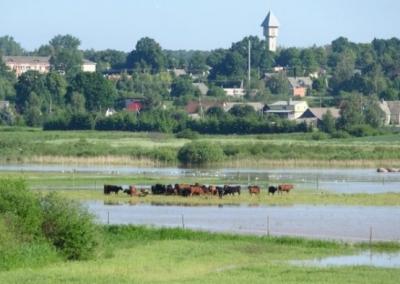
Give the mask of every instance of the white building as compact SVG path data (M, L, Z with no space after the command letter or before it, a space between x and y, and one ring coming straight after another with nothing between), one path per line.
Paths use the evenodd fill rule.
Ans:
M240 98L245 96L246 94L246 92L244 88L224 88L224 89L226 96Z
M268 50L272 52L276 52L277 48L277 38L279 34L279 27L280 25L278 20L272 12L270 11L267 16L266 18L263 22L261 26L263 27L264 31L264 35L266 38L267 42Z
M36 71L43 74L49 72L51 67L50 61L50 57L32 56L3 56L3 60L8 68L15 72L16 76L18 77L24 73L31 70ZM81 67L83 72L96 72L96 63L92 62L88 60L83 60L83 63Z
M296 120L302 116L306 111L309 107L307 102L305 101L294 101L291 100L287 101L279 101L272 104L267 105L265 109L265 113L269 114L273 114L279 116L279 117L291 120Z

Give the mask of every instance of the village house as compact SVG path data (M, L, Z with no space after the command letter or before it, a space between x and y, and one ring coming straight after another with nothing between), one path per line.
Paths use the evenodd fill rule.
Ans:
M24 73L31 70L36 71L43 74L50 72L50 57L30 56L4 56L3 58L4 62L8 68L15 72L16 76L19 77ZM96 63L92 62L88 60L83 60L82 69L83 72L96 72Z
M314 127L318 127L322 121L324 115L328 113L328 111L331 113L332 117L336 120L341 117L340 116L340 110L337 108L309 108L298 118L298 122L305 122L309 125L313 125Z
M241 98L245 96L246 94L246 93L245 89L241 87L242 88L226 88L222 89L225 91L226 96L230 97Z
M208 86L206 84L202 83L193 83L193 87L194 85L200 92L202 96L206 96L209 90Z
M271 114L276 115L282 118L290 120L296 120L300 118L309 107L307 102L305 101L296 101L290 100L288 101L279 101L272 104L269 104L265 106L264 111L265 114Z
M312 88L312 84L313 82L311 78L307 77L288 77L289 85L290 85L291 95L294 97L302 97L300 98L307 96L309 90L313 89Z
M400 101L383 101L380 103L380 107L385 114L385 125L391 125L400 126Z
M9 101L0 101L0 111L9 109L10 105Z

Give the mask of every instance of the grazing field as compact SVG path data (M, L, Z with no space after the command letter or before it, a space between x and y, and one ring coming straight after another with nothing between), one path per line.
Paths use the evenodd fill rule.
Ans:
M178 164L177 153L182 146L192 141L187 139L177 139L173 134L151 133L77 131L63 131L45 132L38 129L0 128L0 154L2 162L85 163L146 165L153 166ZM197 141L207 142L221 145L225 155L221 165L234 167L246 165L258 166L269 165L302 166L300 165L319 166L400 166L400 134L394 134L372 137L341 139L314 140L311 132L307 134L250 135L241 136L237 135L224 136L218 135L214 136L202 135Z
M157 183L166 184L184 183L193 184L197 182L204 184L223 184L227 183L234 184L240 183L247 184L247 178L238 179L236 178L228 180L218 177L187 177L183 178L171 177L159 177L140 175L133 176L125 175L81 173L52 173L12 172L0 172L0 178L24 179L28 187L42 193L56 192L68 198L80 201L97 200L112 203L151 203L177 205L208 205L231 204L261 204L280 205L303 204L335 205L396 206L400 206L400 193L362 194L345 194L322 192L314 189L294 190L288 194L269 196L266 186L267 181L258 181L262 187L262 191L260 195L249 196L247 188L243 187L241 196L225 196L221 199L216 196L195 196L187 198L178 196L157 196L149 195L145 197L131 197L125 194L104 196L103 191L103 184L137 185L150 186Z
M170 229L150 229L134 227L103 227L104 240L103 247L95 260L74 262L57 262L37 268L26 268L0 272L0 283L7 283L197 283L387 283L397 283L400 276L400 269L377 268L364 266L320 268L315 267L293 266L289 261L311 259L335 255L348 255L355 254L370 248L365 244L355 245L331 242L306 240L293 238L252 237L204 233ZM400 250L400 245L396 243L372 244L372 252L392 252Z

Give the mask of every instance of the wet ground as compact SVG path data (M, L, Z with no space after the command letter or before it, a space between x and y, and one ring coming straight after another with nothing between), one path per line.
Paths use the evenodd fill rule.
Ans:
M99 222L106 224L123 224L146 225L161 227L182 227L205 231L260 235L295 236L311 238L353 241L368 241L372 234L372 241L400 241L400 207L374 207L352 206L262 206L199 206L195 207L179 206L131 205L120 205L114 206L106 205L102 202L87 202L88 209L98 217Z
M227 183L233 182L245 185L249 183L258 184L264 187L270 184L275 184L287 182L295 184L297 189L303 189L319 191L325 191L341 193L371 193L369 194L392 192L400 192L400 173L377 173L375 169L308 169L304 168L288 169L208 169L157 168L140 168L125 166L82 166L60 165L0 165L0 172L15 171L44 172L61 172L66 173L71 172L84 173L122 175L142 175L152 177L176 177L178 183L180 179L187 177L216 177Z
M303 261L295 261L289 262L292 264L302 266L322 267L324 268L328 267L343 266L368 266L386 268L400 268L400 253L378 253L367 251L357 255L343 256L339 256L316 259Z

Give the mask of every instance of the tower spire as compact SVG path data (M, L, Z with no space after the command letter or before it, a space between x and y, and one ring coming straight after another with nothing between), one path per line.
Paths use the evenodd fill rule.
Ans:
M269 12L267 16L263 22L261 26L263 27L264 31L264 36L266 37L268 48L268 50L272 52L276 52L277 48L277 38L279 34L279 27L280 25L278 20L276 16L270 11Z

